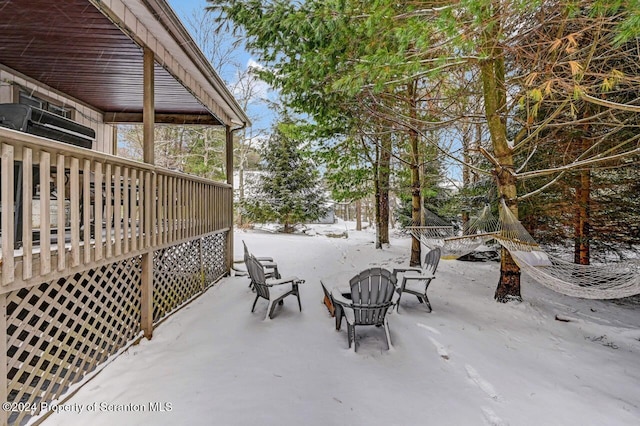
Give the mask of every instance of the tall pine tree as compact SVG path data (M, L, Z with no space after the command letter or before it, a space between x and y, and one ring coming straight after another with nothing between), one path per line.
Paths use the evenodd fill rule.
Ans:
M305 153L304 142L299 140L292 134L293 124L288 119L276 125L272 134L262 152L263 170L258 187L258 193L253 196L248 196L242 205L245 217L253 222L275 222L283 225L283 232L292 233L296 224L317 220L326 213L326 200L320 184L320 178L318 170Z

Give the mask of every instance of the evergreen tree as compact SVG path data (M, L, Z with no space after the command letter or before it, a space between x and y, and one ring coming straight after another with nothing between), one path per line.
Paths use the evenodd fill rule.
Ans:
M320 185L319 173L306 154L303 143L292 134L293 123L288 120L277 124L262 153L263 170L258 187L258 193L253 196L248 196L242 204L244 216L251 221L260 222L276 222L283 225L285 233L293 232L295 224L316 220L326 214L326 200Z
M516 218L521 201L545 190L574 170L587 182L591 170L639 153L635 136L616 144L608 135L629 124L613 112L622 111L638 115L637 98L611 97L618 86L637 87L637 73L626 74L619 69L604 73L597 63L619 52L620 43L637 43L640 15L639 3L604 0L577 1L467 0L452 2L425 2L318 0L295 2L284 0L209 0L212 10L219 11L245 32L247 46L265 66L264 79L279 90L288 107L311 116L318 123L333 123L336 117L352 117L362 110L362 122L394 123L389 130L395 134L401 129L411 143L412 160L409 164L413 172L431 158L421 158L420 141L429 142L429 132L461 120L468 125L478 125L480 138L468 140L459 159L453 144L444 147L430 141L445 157L464 162L468 169L494 177L498 194ZM605 141L591 131L575 149L547 157L557 162L531 168L549 140L546 133L570 124L583 125L596 117L607 122ZM520 269L505 248L501 257L501 273L494 299L502 302L520 299ZM555 3L559 4L560 25L550 43L538 43L533 36L550 28L548 19L537 19ZM386 169L381 152L390 150L376 142L375 182L382 191L385 187L378 171ZM613 42L601 51L602 38L581 38L583 34L603 27ZM475 167L471 153L478 152L490 163L489 169ZM576 19L581 14L580 27L564 35L567 19ZM415 173L412 201L420 196L420 173ZM596 115L578 115L580 103L588 103ZM583 229L590 229L585 212L576 213ZM537 55L521 70L516 67L527 55ZM525 122L517 115L520 107L530 112ZM580 195L588 194L589 187L581 182ZM412 219L421 206L412 202ZM533 189L530 182L538 178L545 179ZM545 107L551 114L537 116ZM626 64L635 56L623 56ZM417 250L412 247L412 264ZM609 109L601 112L594 105ZM583 206L586 197L578 198Z

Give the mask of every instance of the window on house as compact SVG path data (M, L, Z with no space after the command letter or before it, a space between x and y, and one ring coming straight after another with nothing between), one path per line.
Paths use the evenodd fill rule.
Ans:
M21 91L20 90L18 103L31 106L45 110L65 118L69 119L73 119L72 114L73 110L31 94Z

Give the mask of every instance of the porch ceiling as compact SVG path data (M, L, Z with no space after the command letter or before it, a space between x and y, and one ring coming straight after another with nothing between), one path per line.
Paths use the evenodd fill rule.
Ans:
M143 108L143 49L88 0L0 0L0 63L6 66L105 113L105 121L140 121ZM219 117L215 116L166 70L155 63L155 109L158 122L221 124Z

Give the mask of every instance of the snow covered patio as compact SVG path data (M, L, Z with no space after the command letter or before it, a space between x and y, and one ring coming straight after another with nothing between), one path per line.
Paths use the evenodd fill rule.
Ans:
M235 259L242 259L242 239L256 256L274 256L284 276L295 275L307 281L301 287L302 313L291 296L277 309L273 320L264 320L268 303L260 299L253 314L250 310L254 297L244 276L226 278L155 329L153 339L129 348L60 407L71 411L51 414L42 424L49 425L401 425L638 425L640 410L640 310L637 305L575 299L556 294L523 276L523 304L498 304L492 300L500 269L497 263L442 260L428 294L434 310L429 315L413 296L404 298L400 313L392 312L389 323L393 348L387 352L382 328L357 328L358 353L347 349L346 327L337 332L322 299L321 278L326 285L344 285L355 273L372 266L393 267L408 266L409 238L395 238L385 250L374 250L374 233L349 230L348 240L323 236L279 235L252 231L235 233Z

